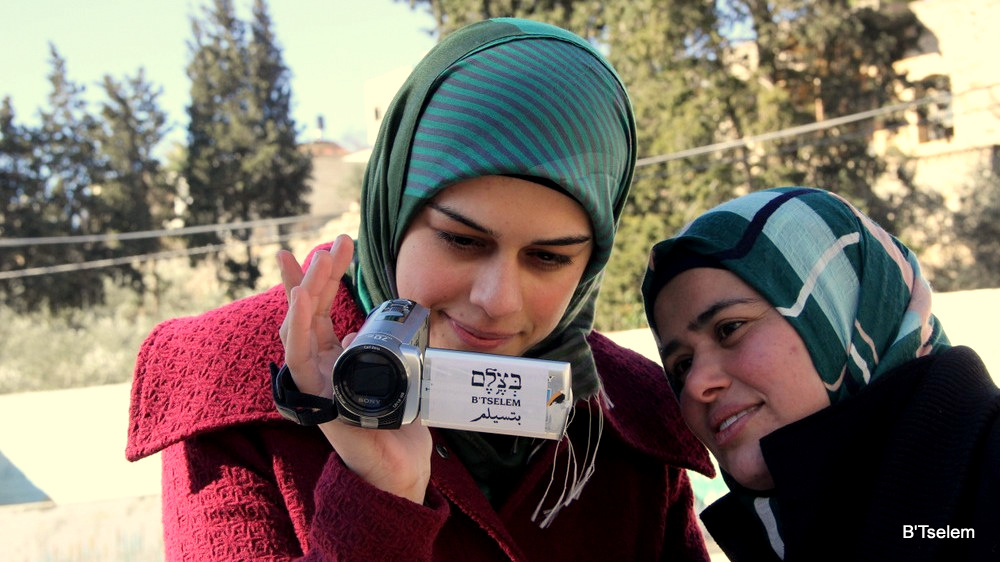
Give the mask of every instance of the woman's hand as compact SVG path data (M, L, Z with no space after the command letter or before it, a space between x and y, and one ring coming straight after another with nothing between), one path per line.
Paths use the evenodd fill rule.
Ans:
M277 257L289 307L279 333L285 349L285 361L298 388L303 392L333 398L332 369L336 360L355 335L349 333L342 343L334 332L330 311L342 277L353 259L353 242L349 236L342 235L337 238L329 252L317 251L304 275L298 262L290 252L280 251ZM430 460L432 444L429 430L417 421L396 430L363 429L334 420L320 425L322 431L348 468L379 489L422 503L430 475Z

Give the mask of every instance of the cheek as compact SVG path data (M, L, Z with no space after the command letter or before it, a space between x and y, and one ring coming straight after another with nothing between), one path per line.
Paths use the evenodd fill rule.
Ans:
M782 421L787 424L801 419L830 405L830 401L822 381L812 362L811 357L801 340L796 335L795 339L780 347L778 364L786 366L782 370L773 372L772 392L780 398Z
M531 314L537 326L544 327L546 333L551 332L557 325L566 311L578 284L582 271L578 272L569 272L565 275L558 278L537 283L535 288L527 291L527 301L530 306Z
M416 301L427 307L432 308L450 291L449 285L453 283L456 276L450 275L447 264L442 264L439 256L432 250L428 241L407 237L401 247L396 265L396 278L397 290L400 297Z
M803 418L831 405L830 397L819 374L815 369L811 361L804 362L799 371L800 375L797 382L798 389L797 393L800 398L797 419Z
M707 423L704 416L705 412L704 404L700 404L699 402L688 396L682 391L680 398L680 408L682 417L688 427L695 435L700 440L705 443L709 443L710 432L707 427Z

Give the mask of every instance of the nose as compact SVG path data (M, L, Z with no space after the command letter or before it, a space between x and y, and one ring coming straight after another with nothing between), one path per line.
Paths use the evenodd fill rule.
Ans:
M685 379L682 392L698 402L709 403L715 400L723 391L729 387L732 381L721 360L711 355L703 355L694 358Z
M484 310L489 317L498 318L520 311L523 306L523 291L520 267L515 256L496 255L477 272L472 282L470 301Z

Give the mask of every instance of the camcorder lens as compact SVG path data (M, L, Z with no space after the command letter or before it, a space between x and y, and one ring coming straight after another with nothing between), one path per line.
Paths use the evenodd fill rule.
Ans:
M386 399L395 387L391 362L377 353L366 352L358 355L347 378L348 385L355 394L369 396L381 399Z
M360 409L374 414L383 409L390 406L393 399L405 390L406 380L405 373L399 373L398 368L393 360L379 353L367 351L356 355L343 371L343 388L346 392L349 399Z

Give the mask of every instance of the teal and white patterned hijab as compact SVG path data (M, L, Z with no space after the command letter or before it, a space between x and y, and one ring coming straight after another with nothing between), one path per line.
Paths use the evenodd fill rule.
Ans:
M720 205L691 222L675 236L653 246L642 289L648 322L656 335L653 307L658 292L677 274L700 265L728 269L766 298L791 324L803 340L826 387L832 404L854 394L888 371L915 358L945 349L950 346L941 326L931 312L931 290L912 251L838 195L818 189L790 187L755 192Z

